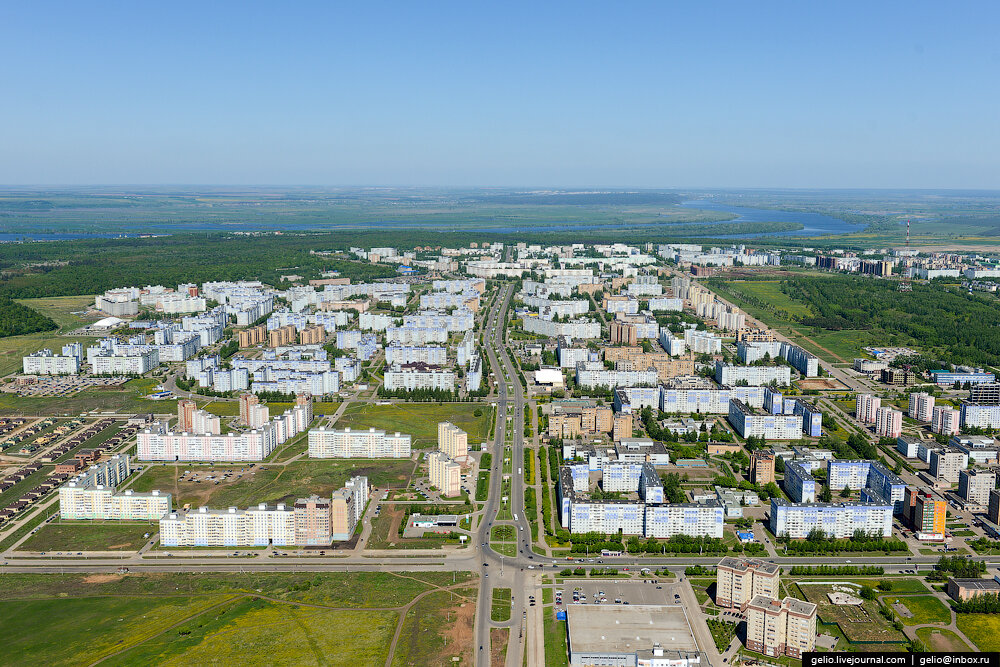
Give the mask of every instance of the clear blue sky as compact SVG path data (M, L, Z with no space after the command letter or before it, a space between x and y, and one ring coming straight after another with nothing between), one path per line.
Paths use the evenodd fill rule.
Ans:
M990 2L600 2L218 2L3 2L0 21L0 184L122 184L505 185L664 187L843 187L1000 188L1000 3Z

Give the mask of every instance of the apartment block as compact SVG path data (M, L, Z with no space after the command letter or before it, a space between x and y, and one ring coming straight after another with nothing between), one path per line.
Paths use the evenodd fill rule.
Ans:
M610 323L610 342L612 345L621 344L633 346L637 344L637 333L635 325L615 320Z
M780 569L777 565L760 560L726 557L719 562L717 569L716 605L725 608L737 608L743 611L755 597L762 596L775 601L780 594L779 583Z
M996 474L988 470L960 470L958 493L969 505L985 508L989 506L990 493L996 488Z
M931 422L932 432L947 435L954 435L958 433L960 428L960 412L956 409L944 406L938 406L933 408Z
M946 448L931 450L929 474L937 480L952 483L958 482L960 472L968 467L969 456L965 452L955 449Z
M882 437L898 438L901 434L902 424L902 412L888 407L881 407L876 410L875 429L875 433Z
M299 343L303 345L322 344L326 338L326 330L324 326L320 325L315 325L308 327L299 332Z
M775 481L774 470L775 467L774 454L767 451L757 450L751 453L750 460L750 478L753 483L762 486Z
M870 394L858 394L856 398L856 403L855 414L857 419L863 423L874 423L876 420L876 413L881 407L881 398Z
M115 488L132 472L128 455L120 454L91 466L61 487L59 491L60 518L70 520L114 520L147 521L157 520L171 510L171 494L155 490L148 493L136 493L130 490L120 493Z
M863 502L835 503L791 503L783 499L771 498L770 526L773 534L777 536L785 535L794 539L807 537L812 530L819 529L829 537L842 539L852 537L856 531L887 537L891 536L892 521L894 509L891 503Z
M397 432L393 434L373 428L367 430L337 429L321 427L309 430L308 441L309 458L409 458L411 454L411 436Z
M456 459L465 458L468 454L468 436L466 432L449 422L440 422L438 425L438 449L452 459Z
M746 438L752 436L761 437L765 439L796 439L802 437L802 417L798 415L770 414L757 411L736 398L730 401L728 419L740 436Z
M920 421L927 422L931 421L935 404L935 397L923 392L914 392L909 394L908 409L908 416L913 419Z
M461 492L461 466L451 458L444 451L436 451L428 454L428 463L430 484L438 489L442 496L449 497L459 496Z
M746 609L747 649L772 657L785 656L800 658L803 653L815 650L817 611L817 605L790 597L778 600L761 595L752 599Z
M265 342L267 335L267 330L266 325L260 325L245 329L238 332L239 347L244 348L251 347Z
M803 503L812 503L816 501L816 484L815 479L806 468L795 461L786 461L785 466L785 472L783 484L785 491L794 502Z
M49 349L43 349L22 358L22 370L25 375L64 375L79 374L81 365L81 357L74 355L56 355Z
M908 486L905 493L903 515L904 520L918 535L918 539L944 540L945 528L947 512L947 503L942 497L928 489L916 489Z
M272 348L291 345L295 343L296 337L296 327L292 324L279 327L268 332L268 346Z
M715 378L720 385L732 386L743 383L749 386L761 386L768 385L773 382L781 386L789 386L791 381L791 369L787 366L738 366L726 364L717 360Z

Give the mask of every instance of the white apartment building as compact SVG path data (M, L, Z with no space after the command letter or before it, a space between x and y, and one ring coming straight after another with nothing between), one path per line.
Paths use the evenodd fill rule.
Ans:
M715 379L721 385L733 386L739 383L744 383L749 386L763 386L774 382L781 386L789 386L791 381L791 369L786 366L737 366L726 364L721 361L717 361Z
M902 421L902 412L888 407L881 407L876 410L875 418L875 433L882 437L888 437L897 438L901 435Z
M960 429L960 412L956 409L944 406L937 406L933 408L931 420L932 432L947 435L954 435L958 433Z
M223 510L211 510L203 506L195 510L181 510L167 515L160 519L159 530L161 545L172 547L229 547L274 545L279 546L291 546L296 544L295 515L294 508L279 504L275 507L262 505L246 510L240 510L234 507Z
M802 437L803 432L802 428L803 422L801 415L789 414L773 414L756 410L748 406L738 399L732 399L729 404L728 420L743 439L752 436L768 439L797 439Z
M721 354L722 338L707 331L694 329L686 329L684 332L684 338L685 342L692 352L699 354Z
M440 422L438 425L438 449L446 454L449 458L456 459L463 458L468 455L468 436L466 432L449 422Z
M985 470L974 470L960 470L959 475L959 482L958 495L970 505L987 508L989 504L989 497L996 485L996 473Z
M409 458L411 454L411 435L398 433L391 434L372 428L367 430L335 429L323 427L309 430L308 441L309 458Z
M81 360L79 356L67 355L56 355L49 349L43 349L22 358L23 373L27 375L69 375L78 374L80 370Z
M387 343L398 342L402 344L419 345L425 345L429 343L444 343L448 342L449 332L447 328L439 326L424 327L406 326L399 327L393 326L386 327L386 339Z
M576 383L584 388L605 387L614 388L620 386L634 387L639 386L657 386L660 381L656 369L626 371L622 370L609 370L600 362L578 362L576 366Z
M97 375L143 375L159 365L160 361L158 349L153 348L145 350L127 353L110 353L96 354L88 357L93 369L93 373Z
M455 391L455 372L449 369L417 362L406 364L394 364L384 374L384 389L389 390L401 390L412 391L418 389L436 389L448 391Z
M402 345L397 342L393 342L385 348L385 357L388 364L399 364L422 363L430 365L443 365L447 363L447 348L440 346L414 346Z
M523 322L523 329L527 332L552 337L564 336L576 339L601 338L601 323L585 319L578 319L567 322L557 322L536 317L524 317Z
M871 394L858 394L856 397L856 408L855 410L856 418L863 423L874 423L876 420L876 413L881 407L881 398Z
M927 422L931 421L933 412L935 405L935 398L927 393L919 393L915 392L909 394L908 409L908 416L913 419L920 421Z
M829 537L842 539L852 537L856 529L890 538L894 508L892 502L880 503L871 502L827 503L792 503L783 499L771 498L770 528L775 536L787 535L794 539L807 537L812 530L817 528L821 530Z
M155 490L149 493L136 493L130 490L120 493L115 488L132 473L129 455L119 454L93 465L69 481L59 489L60 517L69 520L123 520L146 521L157 520L171 509L171 495Z
M653 312L672 311L682 311L683 307L683 300L679 298L675 298L660 296L651 296L648 301L648 309Z

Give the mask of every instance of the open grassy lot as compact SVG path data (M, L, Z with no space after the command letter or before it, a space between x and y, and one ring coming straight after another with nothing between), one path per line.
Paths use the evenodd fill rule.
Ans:
M381 405L356 403L349 406L337 423L338 428L352 427L356 429L373 427L382 430L411 434L413 448L426 448L436 446L438 422L449 421L467 432L470 445L478 444L490 438L493 426L493 410L488 406L475 403L446 403L442 404L424 403ZM475 416L476 411L480 411L480 416Z
M54 320L62 332L70 331L100 319L104 316L95 311L87 315L74 314L94 308L95 299L94 295L79 295L77 296L66 296L25 299L17 300L23 304Z
M550 667L567 667L569 663L567 629L566 622L547 617L544 624L545 663Z
M1000 651L1000 616L988 614L957 614L957 627L964 635L974 642L980 651Z
M928 651L944 653L949 653L974 650L953 632L947 629L927 628L920 628L916 630L917 637L921 640Z
M417 626L405 619L399 647L407 658L402 664L443 664L456 654L464 665L469 654L475 591L471 573L206 574L195 577L185 574L139 575L6 575L0 598L19 613L0 616L0 631L7 637L5 665L79 665L107 658L110 664L233 664L264 659L269 664L384 664L403 608L422 593L430 593L412 606ZM451 586L454 581L469 584L458 594L432 592L437 586Z
M899 614L900 621L906 625L915 625L931 623L950 623L951 617L949 609L937 598L929 595L919 596L898 597L899 603L906 607L914 615L911 619ZM890 597L885 598L887 602L894 603L896 598Z
M188 620L180 625L108 660L106 664L117 665L156 664L160 665L235 664L256 662L263 658L271 664L322 665L341 661L345 664L384 664L398 616L394 611L364 611L309 608L251 598L243 598Z
M20 545L19 550L45 552L72 551L137 551L146 541L145 534L158 532L155 523L134 522L80 522L49 523Z
M295 500L313 493L328 496L354 475L366 475L372 487L406 487L413 467L412 460L353 460L349 461L313 460L302 460L287 464L207 466L192 464L152 465L129 487L140 493L156 489L174 494L174 506L180 506L189 503L193 506L205 505L215 508L235 506L243 508L263 502L270 503Z
M176 400L144 400L145 393L140 393L127 384L119 388L88 389L68 397L22 397L6 393L0 394L0 414L16 414L77 415L91 410L130 413L176 414ZM0 339L0 346L2 341L10 339ZM0 372L4 372L1 365Z
M474 646L470 640L473 636L476 592L474 588L464 588L453 592L434 592L422 598L407 612L393 659L392 665L402 667L413 665L438 666L473 663Z
M44 332L19 336L13 336L0 339L0 376L22 371L21 358L35 351L46 348L59 351L63 345L73 341L88 342L95 339L87 337L72 338L60 335L60 333L72 330L90 322L96 321L99 317L84 318L70 314L71 311L84 310L88 305L92 306L94 302L93 296L75 296L71 297L55 297L19 300L25 305L53 319L60 327L59 331Z

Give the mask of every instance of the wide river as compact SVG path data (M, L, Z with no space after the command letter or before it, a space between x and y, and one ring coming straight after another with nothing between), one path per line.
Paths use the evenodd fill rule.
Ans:
M520 223L505 225L486 224L443 228L438 223L416 222L404 220L385 220L377 223L324 225L312 223L265 224L250 221L234 224L202 223L133 225L127 233L84 233L68 232L62 233L0 232L0 243L27 240L63 240L85 238L103 238L140 235L139 228L146 233L163 234L203 231L258 231L282 229L286 231L323 231L365 229L374 226L405 229L427 229L431 231L489 231L502 233L556 232L598 230L618 227L622 223L582 223L571 220L538 224ZM789 222L802 224L803 228L799 230L769 233L735 234L711 234L705 236L717 238L748 238L764 236L814 236L847 233L860 230L859 226L823 214L780 211L727 205L707 200L693 200L680 203L681 208L708 210L731 214L738 217L726 222L676 223L686 225L694 224L717 225L748 222ZM658 225L648 223L637 227L652 230L669 231L671 224Z
M745 238L763 236L815 236L831 234L842 234L859 231L861 226L832 217L815 213L782 211L745 207L740 207L717 203L707 200L683 201L680 207L729 213L738 216L727 223L758 222L790 222L802 224L804 229L791 231L763 234L736 234L728 236ZM727 224L725 223L703 223L707 224Z

